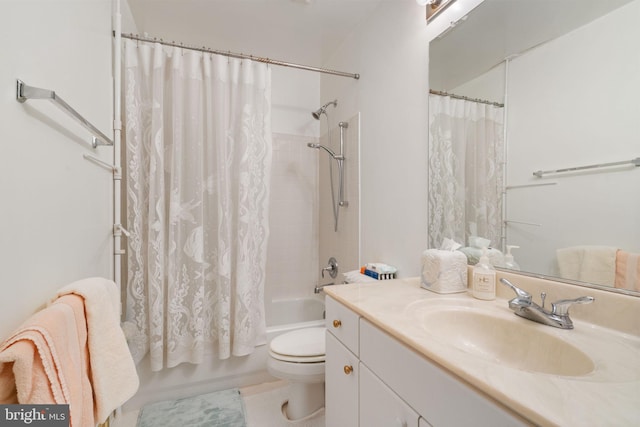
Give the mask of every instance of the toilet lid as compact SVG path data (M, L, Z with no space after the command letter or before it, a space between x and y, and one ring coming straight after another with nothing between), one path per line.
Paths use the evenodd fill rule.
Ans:
M314 357L321 356L324 361L325 349L325 334L326 328L322 327L320 328L310 328L302 329L286 333L273 339L270 344L270 351L274 353L285 356L291 356L296 358L301 357Z

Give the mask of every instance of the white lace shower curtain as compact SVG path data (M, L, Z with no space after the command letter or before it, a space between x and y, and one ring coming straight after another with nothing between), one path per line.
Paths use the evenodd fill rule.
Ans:
M429 248L439 248L445 238L450 238L466 246L469 236L475 235L490 239L492 246L498 247L501 243L504 170L504 115L502 107L444 96L429 94L429 190L428 194L429 220Z
M220 359L250 354L257 345L265 342L264 291L268 229L268 206L272 150L270 125L271 97L270 70L266 64L155 44L124 40L123 78L126 155L127 227L131 233L129 240L126 321L132 351L137 361L150 352L151 369L155 371L185 362L201 363L208 345Z

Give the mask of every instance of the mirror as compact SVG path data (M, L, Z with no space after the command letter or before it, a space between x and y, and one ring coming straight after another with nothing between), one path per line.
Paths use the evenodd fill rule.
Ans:
M621 255L631 254L631 261L640 251L640 168L636 164L640 155L640 26L640 0L576 1L553 0L541 2L505 0L486 0L430 43L430 89L504 104L505 154L503 227L500 241L491 245L503 250L507 244L520 246L512 252L523 273L640 296L637 286L638 266L630 261L626 268L627 279L634 282L625 289L615 289L617 278L604 280L599 275L603 261L607 260L606 278L623 270L611 272Z

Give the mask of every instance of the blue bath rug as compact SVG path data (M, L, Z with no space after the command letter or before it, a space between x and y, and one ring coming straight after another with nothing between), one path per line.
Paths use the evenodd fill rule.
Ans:
M164 426L205 427L246 427L244 405L238 389L232 389L171 401L166 401L150 404L143 407L138 415L137 427L160 427Z

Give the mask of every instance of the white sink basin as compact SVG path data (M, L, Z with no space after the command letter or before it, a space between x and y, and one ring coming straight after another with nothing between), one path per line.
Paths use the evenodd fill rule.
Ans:
M410 305L407 310L419 319L425 331L435 339L459 350L501 365L526 371L562 376L584 376L594 371L595 365L589 356L571 344L545 331L545 326L524 320L508 313L496 312L476 307L466 301L458 303L453 300L449 303L434 304L429 301L418 301ZM571 333L570 329L562 332Z

